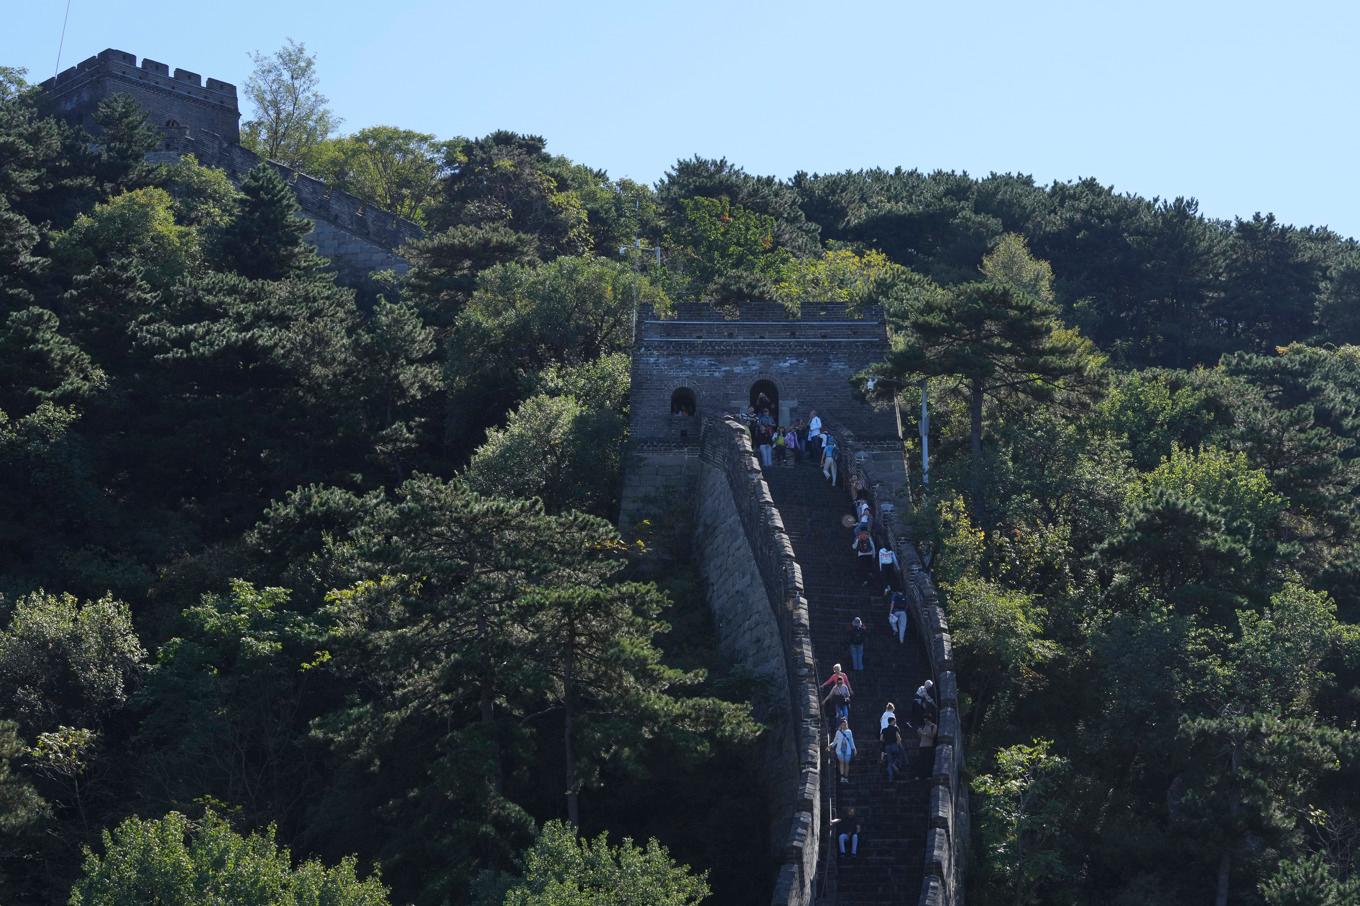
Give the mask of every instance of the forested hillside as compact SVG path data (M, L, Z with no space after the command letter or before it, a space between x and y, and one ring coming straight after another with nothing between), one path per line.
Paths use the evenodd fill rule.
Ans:
M190 159L154 167L143 160L159 136L126 98L104 103L98 142L44 113L14 70L0 72L0 902L116 904L147 894L187 905L248 885L239 902L422 903L756 903L768 896L768 841L750 755L762 725L753 681L717 659L697 574L682 566L685 525L658 525L647 539L621 538L613 528L627 426L629 342L635 305L697 300L733 313L749 302L881 304L889 317L894 355L859 381L865 395L913 412L921 379L930 387L932 470L912 520L945 602L956 646L973 802L972 903L1343 903L1360 899L1360 344L1360 251L1352 240L1258 215L1226 223L1201 217L1193 200L1147 200L1086 180L1040 186L1024 176L890 170L758 178L723 160L681 159L652 187L551 154L542 138L504 132L445 140L392 127L277 146L341 187L421 221L428 235L405 250L413 268L371 299L337 284L310 246L289 187L267 166L238 186ZM655 547L677 556L658 579Z

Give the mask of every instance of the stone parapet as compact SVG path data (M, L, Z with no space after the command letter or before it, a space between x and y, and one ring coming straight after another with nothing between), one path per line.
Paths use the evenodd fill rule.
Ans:
M721 644L739 664L767 679L774 693L769 723L774 743L767 758L767 784L773 807L772 834L778 862L771 902L775 906L809 906L818 863L822 766L821 721L807 603L803 593L803 578L783 523L754 457L747 428L733 419L714 418L704 422L700 454L695 539Z

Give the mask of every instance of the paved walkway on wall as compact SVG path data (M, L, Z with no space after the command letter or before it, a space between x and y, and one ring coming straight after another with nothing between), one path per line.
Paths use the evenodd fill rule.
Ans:
M879 719L886 701L895 702L900 724L909 720L913 693L930 671L913 626L904 645L887 628L887 607L879 581L864 585L851 546L851 532L840 520L852 511L845 488L829 486L818 469L806 462L794 468L776 466L766 470L766 479L801 568L809 608L814 649L821 674L817 682L824 681L837 661L846 668L854 692L850 721L859 753L852 763L850 783L842 784L833 776L824 782L837 783L839 816L845 819L852 810L862 823L859 857L839 859L837 906L870 906L917 903L920 895L926 838L929 785L925 780L900 779L890 786L879 762ZM850 671L849 623L859 615L869 629L862 672Z

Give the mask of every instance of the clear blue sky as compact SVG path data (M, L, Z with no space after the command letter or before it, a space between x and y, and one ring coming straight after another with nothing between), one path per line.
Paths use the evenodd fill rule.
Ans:
M1356 177L1360 3L1181 0L1054 2L850 2L840 3L635 0L486 2L235 0L231 3L97 0L72 0L62 67L110 46L241 85L250 71L249 50L271 52L292 36L317 54L322 84L347 130L383 123L448 135L480 135L499 127L542 134L552 150L617 175L653 183L679 156L725 156L754 173L788 175L876 166L1030 173L1042 182L1088 176L1144 196L1195 196L1211 217L1271 211L1288 223L1327 225L1346 235L1360 236L1360 185ZM9 0L0 37L0 63L27 67L33 81L52 75L65 0Z

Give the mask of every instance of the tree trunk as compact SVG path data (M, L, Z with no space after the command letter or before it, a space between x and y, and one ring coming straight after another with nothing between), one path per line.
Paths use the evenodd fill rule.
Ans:
M579 802L575 764L573 733L574 733L574 698L573 694L574 678L574 651L572 647L567 648L564 667L564 725L563 736L567 815L569 823L575 828L579 826Z
M971 478L973 501L973 513L976 520L985 527L984 513L983 446L982 442L984 389L982 381L976 378L971 381L970 392L970 428Z
M494 663L490 652L488 623L484 615L478 617L478 637L480 648L479 667L479 703L480 720L490 735L494 777L494 787L497 793L503 792L503 785L501 747L499 736L495 731L494 686Z
M1227 906L1228 902L1229 884L1231 865L1231 855L1230 850L1225 848L1220 857L1218 869L1217 886L1215 901L1215 906Z

